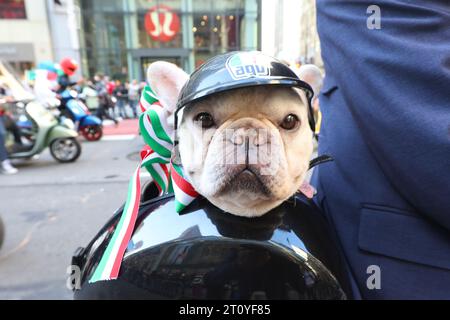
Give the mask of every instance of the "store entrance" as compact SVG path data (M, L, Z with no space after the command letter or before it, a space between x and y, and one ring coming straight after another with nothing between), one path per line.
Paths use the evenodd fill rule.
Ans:
M151 56L153 57L141 57L141 73L144 77L145 78L146 77L147 69L151 63L155 62L160 60L169 62L175 64L179 67L182 67L182 61L181 57L157 57Z

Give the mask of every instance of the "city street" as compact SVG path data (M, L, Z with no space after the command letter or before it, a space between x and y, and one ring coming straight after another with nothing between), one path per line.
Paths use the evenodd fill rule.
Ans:
M73 293L66 288L66 270L70 263L72 254L78 246L84 246L113 213L126 199L128 180L138 162L138 153L143 144L142 140L137 134L137 120L126 120L121 122L117 128L113 126L104 128L106 134L102 140L97 142L88 142L79 137L82 144L82 154L74 164L59 164L51 157L48 149L37 159L26 161L15 161L20 173L10 176L0 175L0 192L3 200L0 207L0 214L6 226L6 237L4 245L0 252L0 299L70 299Z

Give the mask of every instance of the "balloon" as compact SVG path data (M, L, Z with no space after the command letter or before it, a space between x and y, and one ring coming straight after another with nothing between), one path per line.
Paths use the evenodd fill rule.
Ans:
M38 63L40 64L37 65L37 69L50 71L51 72L56 72L55 63L49 60L45 60Z

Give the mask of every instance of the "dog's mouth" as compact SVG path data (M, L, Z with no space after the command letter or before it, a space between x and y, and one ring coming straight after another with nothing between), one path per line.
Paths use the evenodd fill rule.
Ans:
M224 181L223 186L219 192L229 193L232 192L237 192L241 191L262 194L269 197L273 194L270 189L267 185L267 180L258 173L250 166L244 166L246 167L234 169L235 173L233 173Z

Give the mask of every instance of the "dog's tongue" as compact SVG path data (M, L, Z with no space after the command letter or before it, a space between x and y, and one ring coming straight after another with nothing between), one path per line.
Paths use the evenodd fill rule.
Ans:
M299 189L299 191L305 195L308 199L312 199L316 192L315 188L312 186L307 182L303 182Z

